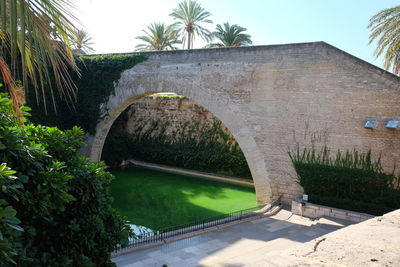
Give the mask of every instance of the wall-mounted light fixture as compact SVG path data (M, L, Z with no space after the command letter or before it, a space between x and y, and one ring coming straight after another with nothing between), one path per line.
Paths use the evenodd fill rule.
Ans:
M366 120L364 124L364 128L369 129L374 129L377 125L377 121L375 120Z
M385 127L391 129L397 129L399 126L399 120L388 120L386 123Z

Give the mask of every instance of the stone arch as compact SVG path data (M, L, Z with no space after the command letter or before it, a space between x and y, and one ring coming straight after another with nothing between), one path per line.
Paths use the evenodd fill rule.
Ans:
M177 79L171 79L171 76L165 75L161 75L158 65L154 67L158 69L157 73L148 70L152 62L147 62L122 73L121 78L118 82L114 93L101 108L102 112L102 118L97 125L95 135L88 140L89 146L89 156L91 160L100 160L104 143L110 129L114 122L122 112L134 102L145 95L158 92L173 92L187 97L207 109L227 127L238 143L244 154L253 178L258 204L265 204L271 202L276 196L273 195L271 183L261 151L250 133L251 131L240 113L241 111L231 102L230 98L217 96L214 94L212 89L205 88L202 83L191 82L187 75ZM193 77L197 75L197 68L193 68L188 75Z
M292 199L300 195L304 191L297 182L297 175L287 151L294 147L306 148L327 146L333 151L343 151L355 149L361 152L373 150L376 156L380 155L383 168L389 172L393 170L393 162L400 160L399 150L400 148L399 129L386 129L385 124L388 119L400 119L399 105L400 101L400 78L346 53L323 42L247 47L151 52L147 53L149 59L122 73L120 80L116 83L114 92L100 108L102 116L97 126L95 136L88 136L86 153L94 160L99 159L104 141L114 120L131 102L147 93L154 92L173 92L186 96L206 108L225 124L239 143L245 155L254 179L258 201L263 204L280 196L283 203L290 204ZM378 126L372 130L363 128L365 119L372 119L378 121Z

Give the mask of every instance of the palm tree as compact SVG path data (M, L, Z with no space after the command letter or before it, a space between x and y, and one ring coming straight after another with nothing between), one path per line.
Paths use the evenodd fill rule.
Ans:
M71 66L74 70L78 70L73 57L70 41L76 34L76 29L72 21L77 21L73 14L74 7L71 0L0 0L0 77L8 90L13 101L13 105L20 119L19 101L18 90L15 79L21 79L25 88L28 84L27 81L28 77L34 85L38 101L39 92L44 92L46 83L50 85L50 76L49 69L51 69L58 89L62 95L68 97L71 101L75 94L75 87L67 71L68 66ZM21 71L21 77L14 76ZM50 89L52 97L54 91Z
M381 11L376 14L371 18L368 26L371 30L369 41L371 43L376 40L378 41L376 49L374 53L375 57L379 57L380 55L384 54L384 69L390 69L391 67L394 73L399 74L400 68L400 6L396 6L394 7L385 9Z
M148 26L146 30L142 30L146 35L136 37L136 39L143 41L144 43L136 46L136 51L152 51L171 50L178 49L173 45L182 43L179 39L179 33L177 29L175 24L169 25L163 24L165 23L153 23Z
M179 26L183 36L183 47L187 42L187 49L193 48L193 43L196 35L200 36L200 37L206 41L210 41L212 36L211 32L201 25L212 23L212 20L208 19L211 15L210 13L204 10L199 3L194 0L186 0L179 4L178 8L174 9L170 15L177 21L177 25Z
M242 33L248 30L236 24L231 25L227 22L225 23L224 24L224 28L219 24L217 24L216 29L217 30L213 32L213 36L219 40L220 42L216 43L212 43L207 46L208 47L233 47L250 45L252 44L251 37L249 34Z
M91 37L90 37L88 32L82 29L79 29L76 34L76 37L72 40L73 46L73 50L74 54L79 55L84 55L95 51L91 46L94 44Z

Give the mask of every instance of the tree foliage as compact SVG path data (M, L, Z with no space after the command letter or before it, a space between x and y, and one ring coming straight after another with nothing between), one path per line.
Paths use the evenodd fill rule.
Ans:
M95 51L92 46L94 43L92 42L92 38L87 31L83 30L84 29L79 29L76 33L76 35L72 41L73 51L75 55L83 55L91 53Z
M73 100L75 96L75 87L70 76L66 70L68 66L76 71L78 70L73 57L70 40L74 38L76 31L74 24L75 18L72 12L74 8L71 0L1 0L0 5L0 78L5 84L13 100L14 108L18 113L21 102L21 87L15 83L15 79L23 80L23 87L27 88L29 79L36 93L36 97L49 93L53 96L53 90L51 86L44 86L50 84L50 80L53 79L61 95L68 100ZM21 71L21 77L13 76Z
M213 33L213 37L217 38L219 42L215 43L211 43L208 47L233 47L251 45L252 43L250 35L244 33L247 29L240 26L236 24L230 25L227 21L222 28L221 24L217 24L216 29Z
M394 73L399 74L400 72L400 6L396 6L394 7L385 9L381 11L376 14L371 18L368 26L371 30L370 39L369 44L377 40L377 47L374 54L377 58L378 57L384 54L384 69L392 69Z
M0 162L6 163L14 172L6 168L4 164L0 165L0 182L2 190L0 192L0 266L9 266L13 261L19 266L112 266L110 254L122 240L126 240L129 231L123 219L110 206L109 184L113 177L105 171L102 163L90 163L87 159L76 152L82 145L83 132L77 127L64 131L51 127L38 126L27 123L20 129L16 118L12 115L10 100L1 96L0 101Z
M21 221L16 217L17 212L1 195L7 195L7 196L17 200L19 199L21 185L20 185L14 181L19 178L14 176L15 172L6 166L5 162L0 165L0 187L3 189L0 195L0 262L1 260L0 266L10 264L16 264L16 261L13 259L18 255L17 250L20 245L18 239L21 235L24 230L20 226Z
M197 1L193 0L185 0L179 4L178 8L174 9L170 15L172 17L177 21L176 25L179 27L183 36L183 45L187 44L187 49L192 49L193 45L196 35L200 37L206 41L210 41L212 39L212 35L210 31L203 26L203 25L212 23L212 20L210 19L211 13L205 10Z
M169 25L163 24L165 23L153 23L148 26L146 30L142 30L146 35L136 37L136 39L141 40L143 43L136 46L136 51L156 51L169 50L173 50L177 49L174 45L182 43L179 37L179 32L177 29L175 24Z

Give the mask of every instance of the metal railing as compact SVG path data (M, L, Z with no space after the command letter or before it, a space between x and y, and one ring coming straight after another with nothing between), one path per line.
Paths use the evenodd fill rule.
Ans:
M120 253L131 248L137 247L149 244L151 243L162 242L169 238L178 236L186 234L193 232L200 231L220 225L235 221L241 220L264 213L272 208L272 206L264 207L265 208L255 207L251 208L220 215L201 220L179 225L166 228L162 229L149 233L143 233L130 238L129 237L128 243L118 247L113 253Z

